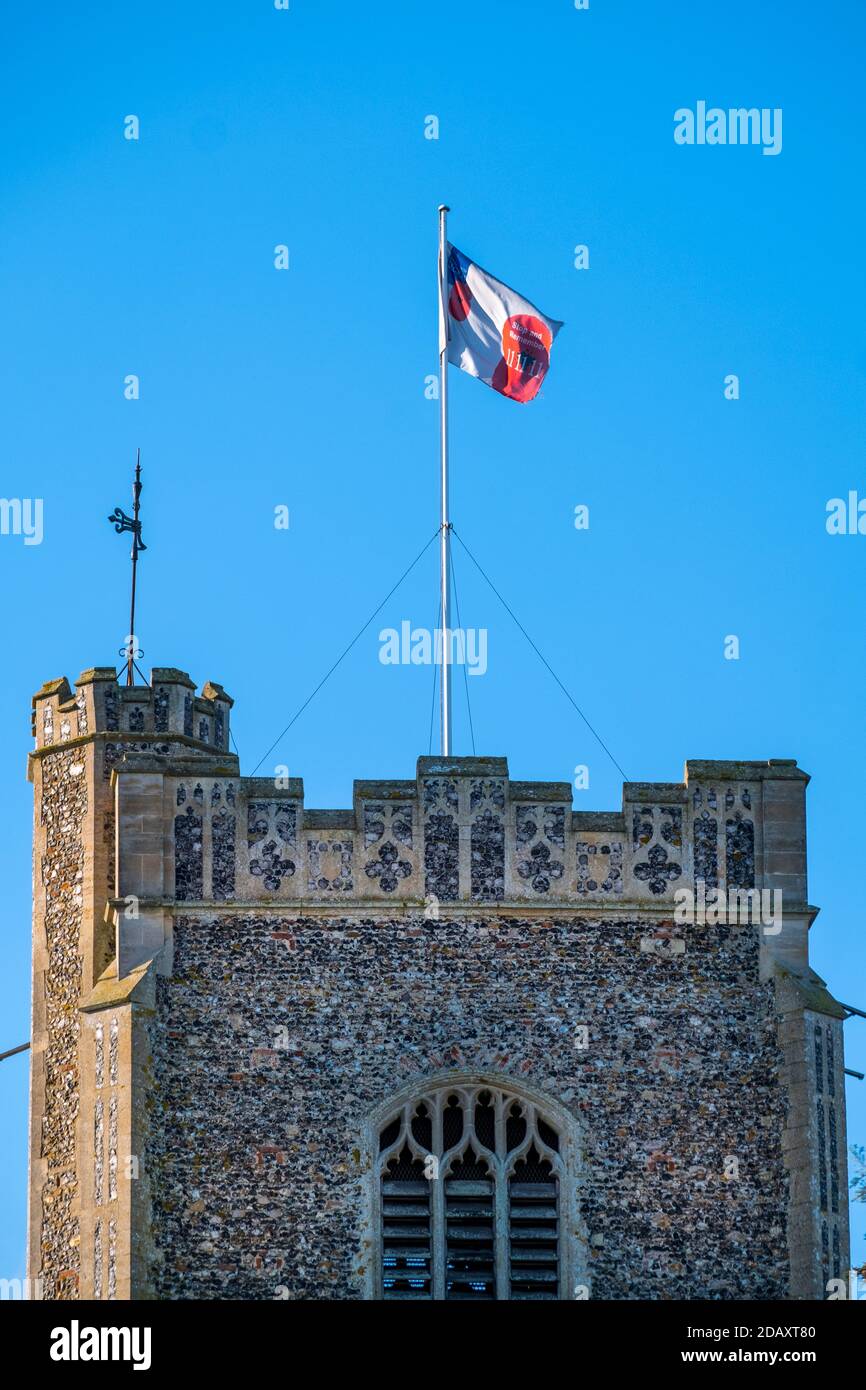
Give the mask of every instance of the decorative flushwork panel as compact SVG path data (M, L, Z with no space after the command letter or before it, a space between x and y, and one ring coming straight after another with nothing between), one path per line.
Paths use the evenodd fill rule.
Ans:
M365 866L365 875L385 893L393 893L412 876L412 861L401 857L399 850L393 843L387 842L377 847L375 857L368 860Z
M101 1097L95 1100L94 1107L93 1143L94 1161L94 1179L93 1198L96 1205L102 1204L104 1197L104 1103Z
M112 683L105 686L104 695L105 729L110 732L115 732L119 730L119 691L116 684Z
M366 850L385 839L389 839L410 852L413 847L413 809L411 803L401 802L392 803L381 801L364 803L363 812L364 844Z
M172 753L177 751L177 746L164 741L144 742L129 742L117 743L110 741L103 744L103 779L108 782L113 768L120 763L125 755L138 752L147 754L160 759L167 759Z
M236 881L236 833L237 819L235 811L236 793L234 784L214 782L211 789L211 855L212 897L216 900L228 900L234 896Z
M845 1156L840 1150L844 1115L837 1110L837 1094L842 1088L841 1064L837 1063L837 1038L841 1044L841 1024L812 1014L809 1033L812 1046L812 1064L814 1080L814 1140L817 1151L817 1195L821 1230L822 1268L824 1282L846 1276L841 1266L841 1249L846 1240L844 1224L846 1198L841 1185L840 1172Z
M201 900L203 896L203 789L200 783L195 785L189 795L184 784L178 785L176 796L178 811L174 819L175 897L178 901L192 901Z
M752 888L755 884L755 846L754 823L752 819L738 810L726 818L726 877L728 887Z
M154 698L154 728L157 733L167 732L169 725L168 721L169 715L169 694L165 687L159 687L155 693Z
M278 893L286 881L294 877L298 868L298 807L294 804L281 801L257 800L248 801L246 838L248 857L248 871L263 896Z
M707 889L724 888L753 888L756 884L756 859L755 804L760 789L749 785L699 785L691 789L691 803L693 850L693 875L696 882L703 881Z
M682 876L683 840L683 806L667 804L642 804L631 806L629 813L632 859L631 869L633 893L638 897L660 898L672 894Z
M380 890L383 894L408 893L410 881L417 866L417 858L414 853L413 806L408 802L388 802L383 800L363 803L362 815L363 823L364 875L370 888Z
M237 801L240 794L238 783L232 780L188 778L174 782L171 794L175 809L174 838L175 894L178 901L190 902L207 900L228 901L236 897L238 886L237 847L238 829Z
M306 837L307 869L307 890L313 895L339 896L345 894L353 894L355 886L353 868L354 842L352 837L344 833L338 836L318 834Z
M576 891L582 897L614 898L623 895L623 841L598 838L577 840L575 847L576 865Z
M459 894L459 837L458 814L459 808L458 779L453 777L429 778L423 784L425 896L445 902L457 900Z
M703 881L707 889L716 889L718 885L718 840L719 826L718 817L707 808L703 808L696 814L693 825L693 857L695 882Z
M470 868L471 896L473 900L488 901L501 900L504 896L505 880L505 782L500 779L478 779L471 779L469 791L470 815Z
M102 1221L97 1218L94 1228L93 1255L93 1294L94 1300L99 1301L103 1296L103 1282L102 1277L103 1255L102 1232Z
M94 1299L102 1299L104 1295L104 1248L102 1211L115 1212L118 1198L120 1105L118 1091L120 1077L118 1056L119 1042L119 1018L113 1014L108 1018L100 1017L93 1028L93 1084L95 1092L92 1112L91 1151L92 1198L94 1209L91 1279ZM106 1026L108 1030L108 1063L106 1067ZM82 1245L86 1251L85 1226L82 1230Z
M563 894L567 887L565 861L566 818L571 808L558 804L518 804L515 809L513 858L515 871L515 890L529 897Z

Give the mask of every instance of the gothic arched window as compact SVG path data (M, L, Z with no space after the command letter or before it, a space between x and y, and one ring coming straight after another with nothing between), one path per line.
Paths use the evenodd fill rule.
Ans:
M456 1084L447 1080L394 1105L377 1126L376 1176L378 1197L379 1299L505 1300L552 1300L568 1297L564 1237L565 1188L568 1178L565 1127L525 1094L483 1081L469 1083L461 1080Z

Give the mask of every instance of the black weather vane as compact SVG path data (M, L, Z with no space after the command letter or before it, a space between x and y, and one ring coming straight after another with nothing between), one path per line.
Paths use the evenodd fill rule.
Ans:
M137 452L135 476L133 484L133 516L129 516L118 506L107 519L114 525L116 533L131 532L133 537L131 554L132 568L130 629L125 646L120 649L120 654L126 658L127 674L126 686L134 686L135 659L144 654L137 646L135 630L136 576L138 553L147 549L141 538L141 522L139 517L141 486L140 448Z

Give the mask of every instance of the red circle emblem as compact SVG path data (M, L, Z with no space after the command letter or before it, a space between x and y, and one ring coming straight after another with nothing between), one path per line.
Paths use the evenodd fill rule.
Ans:
M519 402L528 402L536 396L549 366L552 334L548 326L534 314L509 315L502 328L502 358L496 368L492 382L495 389Z

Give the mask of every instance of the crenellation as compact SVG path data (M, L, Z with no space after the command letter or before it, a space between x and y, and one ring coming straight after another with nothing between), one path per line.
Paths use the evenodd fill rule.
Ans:
M156 739L105 743L105 771L124 781L151 773L165 776L177 808L173 813L176 867L181 866L178 901L224 901L230 880L239 899L320 897L334 892L377 901L396 893L399 900L435 899L438 903L532 901L567 902L575 895L670 907L680 889L701 880L708 891L784 887L796 868L796 904L802 907L805 897L802 779L784 778L781 796L770 793L774 781L753 776L752 782L629 783L624 786L622 812L573 812L567 783L509 782L506 760L419 759L417 779L355 781L351 809L306 808L302 777L242 778L233 756L204 745L195 749ZM218 814L219 869L217 890L213 889L213 821ZM230 816L215 790L225 780L238 808ZM766 803L775 817L765 840L762 809Z
M66 677L44 684L33 698L33 727L37 750L98 733L125 736L174 734L225 753L229 746L229 715L233 702L220 685L207 681L200 696L194 697L195 684L186 673L172 668L153 668L151 685L119 686L114 668L89 668L78 677L74 696Z

